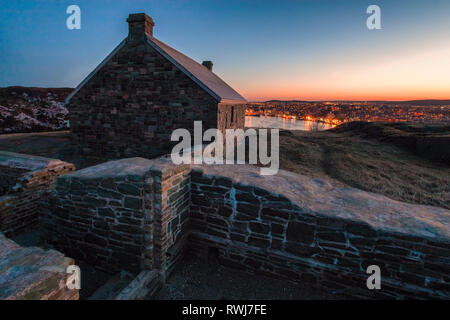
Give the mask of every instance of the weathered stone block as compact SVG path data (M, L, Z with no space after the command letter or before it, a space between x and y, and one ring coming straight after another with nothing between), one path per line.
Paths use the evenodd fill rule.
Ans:
M291 212L278 209L269 208L265 207L267 208L263 208L261 214L263 219L273 220L274 219L279 219L288 220L290 216L290 213Z
M286 232L286 237L289 242L296 242L300 243L309 244L313 242L314 241L315 233L315 227L312 225L307 224L299 222L291 221L288 225Z
M254 217L258 217L259 213L259 206L252 205L243 203L238 203L237 206L237 211L246 215Z
M266 249L270 247L270 240L269 238L265 238L253 236L250 236L248 240L248 244L259 248Z
M142 199L140 198L129 197L125 197L124 202L124 206L125 208L134 209L142 209L143 203Z
M45 250L35 247L21 247L14 242L6 238L0 232L0 300L78 300L79 296L77 289L71 290L67 288L66 283L68 275L66 272L68 266L75 264L73 260L54 250Z
M249 227L252 233L264 234L268 234L270 230L270 226L271 225L262 223L254 222L250 222L249 225Z

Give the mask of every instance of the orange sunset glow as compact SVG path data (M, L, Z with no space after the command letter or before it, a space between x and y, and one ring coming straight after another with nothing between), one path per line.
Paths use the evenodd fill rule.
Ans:
M243 88L242 94L250 100L259 101L272 99L291 100L297 99L310 100L397 100L432 99L446 99L450 97L450 45L434 46L432 50L426 48L419 51L380 56L372 55L361 56L352 61L337 58L335 62L325 62L322 68L312 70L300 61L289 70L272 68L255 76L236 79L237 87Z

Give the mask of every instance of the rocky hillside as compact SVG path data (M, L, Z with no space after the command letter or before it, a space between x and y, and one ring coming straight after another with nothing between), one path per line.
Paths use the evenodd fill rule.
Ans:
M64 99L72 92L73 88L38 88L16 87L8 87L6 88L0 88L0 134L10 133L46 131L60 130L66 128L66 119L68 111L64 106Z

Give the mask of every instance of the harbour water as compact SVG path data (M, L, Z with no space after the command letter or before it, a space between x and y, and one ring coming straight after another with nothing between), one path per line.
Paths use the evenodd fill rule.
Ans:
M277 117L251 116L245 116L245 127L262 128L276 128L290 130L301 130L305 131L318 130L326 130L335 127L335 125L320 122L305 120L301 120Z

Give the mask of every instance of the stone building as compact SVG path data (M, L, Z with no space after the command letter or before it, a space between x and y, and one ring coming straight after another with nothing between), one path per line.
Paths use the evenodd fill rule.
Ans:
M105 59L74 91L67 99L73 144L78 148L77 152L84 154L96 153L111 158L118 158L135 155L149 158L168 153L176 142L170 142L172 130L179 128L185 128L193 132L194 121L201 120L203 124L203 129L216 128L223 130L227 128L244 128L244 105L246 101L243 97L212 72L212 61L205 61L200 64L157 39L153 35L154 22L148 15L141 13L130 14L127 20L129 27L129 34Z

